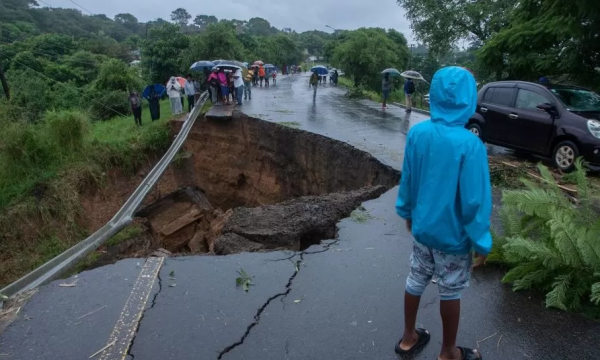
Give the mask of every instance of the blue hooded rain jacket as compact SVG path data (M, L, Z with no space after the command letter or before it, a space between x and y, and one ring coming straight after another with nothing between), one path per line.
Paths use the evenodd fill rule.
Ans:
M491 190L486 149L483 143L473 134L464 127L477 108L477 90L474 78L470 72L461 67L448 67L438 71L433 78L430 90L431 119L414 126L408 135L399 192L396 205L398 215L406 219L412 219L412 232L416 241L428 247L452 254L466 254L473 250L485 255L491 251L492 241L490 232L491 200Z

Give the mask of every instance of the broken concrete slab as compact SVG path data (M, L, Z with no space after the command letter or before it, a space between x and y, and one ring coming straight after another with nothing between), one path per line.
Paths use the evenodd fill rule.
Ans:
M291 263L270 261L282 257L280 251L271 253L247 253L217 257L204 256L200 257L183 257L166 259L161 273L162 291L156 300L153 308L146 311L131 352L138 359L216 359L221 351L242 339L249 326L257 322L255 317L260 309L272 298L286 291L286 285L295 273L295 266ZM235 285L239 269L244 269L253 279L254 284L247 293ZM268 306L264 311L268 313Z
M214 120L229 120L233 117L233 113L235 109L235 105L224 105L220 106L212 106L205 116L207 119Z
M239 235L251 241L262 244L267 248L275 248L284 247L289 249L300 250L317 243L324 239L335 238L337 230L336 225L339 220L347 216L364 201L375 198L385 192L387 187L381 185L345 192L333 193L321 196L307 196L294 199L273 205L269 205L252 208L236 208L223 228L223 234L232 233Z
M262 244L251 241L239 235L232 233L227 233L217 238L215 245L215 254L219 255L234 254L244 252L253 252L258 251L264 249L264 245Z

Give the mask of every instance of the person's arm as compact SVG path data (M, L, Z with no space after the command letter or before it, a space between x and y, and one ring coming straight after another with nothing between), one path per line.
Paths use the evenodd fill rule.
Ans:
M462 219L466 233L472 244L475 251L484 257L491 251L492 243L492 239L490 231L490 218L492 210L491 191L490 179L488 161L486 150L484 145L480 142L476 147L463 161L461 168L461 172L459 182L459 191L462 214Z
M412 214L411 177L411 172L410 155L412 151L412 143L410 131L405 148L403 165L402 169L400 185L396 205L396 211L398 215L408 221L412 220Z

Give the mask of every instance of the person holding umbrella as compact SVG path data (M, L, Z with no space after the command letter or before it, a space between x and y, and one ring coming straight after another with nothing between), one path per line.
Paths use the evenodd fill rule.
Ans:
M391 91L392 87L392 81L391 81L389 73L385 73L382 82L382 98L383 96L382 109L386 110L387 105L387 100Z
M316 100L317 89L320 76L317 74L317 70L315 69L311 75L309 82L309 86L312 86L313 88L313 101Z
M415 85L412 78L407 78L404 85L404 91L406 99L406 112L411 112L412 110L412 96L415 91Z
M217 73L218 73L218 69L217 67L213 67L207 81L209 86L211 98L211 102L214 104L218 103L219 98L218 94L218 90L220 86Z
M227 75L225 73L223 69L219 69L218 73L217 75L221 91L221 95L223 104L229 104L229 87Z

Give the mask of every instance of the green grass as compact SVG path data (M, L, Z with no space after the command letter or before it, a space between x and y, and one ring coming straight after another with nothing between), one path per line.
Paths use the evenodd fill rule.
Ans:
M148 152L164 151L170 143L168 126L165 120L171 116L167 101L161 102L162 118L152 123L147 106L143 110L143 127L137 127L131 116L114 118L110 120L91 123L87 113L76 111L68 111L48 112L43 121L35 124L16 122L1 124L4 130L0 138L0 210L27 195L36 194L36 190L70 169L94 168L98 171L117 166L127 170L133 169L145 160Z
M21 276L75 244L87 235L80 225L85 216L81 202L81 194L85 191L92 191L103 184L106 170L117 167L132 172L146 162L148 154L165 152L170 143L170 135L167 119L171 117L168 101L161 101L162 118L152 123L146 104L143 113L143 125L137 128L132 116L123 116L100 122L91 122L89 114L76 110L47 112L42 120L36 123L3 120L0 126L3 130L0 135L0 285L5 285ZM139 233L139 229L129 227L110 241L115 244Z
M141 234L143 230L142 226L134 223L130 225L126 228L121 231L108 240L106 241L105 245L108 247L114 246L120 244Z
M359 92L354 86L354 82L349 78L341 75L338 79L339 85L346 87L349 91L350 97L367 99L376 102L381 103L383 99L381 94L373 90L362 88ZM403 89L397 89L392 91L388 99L388 104L392 103L396 103L404 105L406 103ZM423 101L422 94L416 94L413 98L414 107L423 110L429 111L429 107L427 103Z

